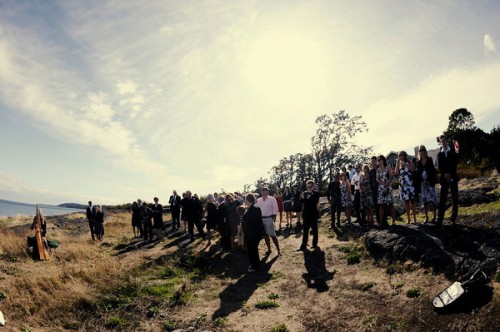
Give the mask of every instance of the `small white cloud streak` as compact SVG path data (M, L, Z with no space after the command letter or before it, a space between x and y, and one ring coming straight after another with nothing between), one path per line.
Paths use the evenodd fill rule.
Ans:
M491 35L487 34L485 34L483 38L483 42L484 48L486 54L491 53L496 51L496 44L494 40Z

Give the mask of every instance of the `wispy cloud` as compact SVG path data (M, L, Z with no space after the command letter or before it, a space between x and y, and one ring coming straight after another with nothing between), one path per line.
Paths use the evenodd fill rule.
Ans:
M494 38L490 35L489 34L485 34L483 38L483 42L484 48L486 54L491 53L496 51L496 44Z

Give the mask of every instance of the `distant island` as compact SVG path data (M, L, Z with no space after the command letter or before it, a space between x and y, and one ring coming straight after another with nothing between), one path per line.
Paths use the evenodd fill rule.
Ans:
M86 205L84 205L77 203L63 203L56 206L61 207L68 208L79 209L86 209Z

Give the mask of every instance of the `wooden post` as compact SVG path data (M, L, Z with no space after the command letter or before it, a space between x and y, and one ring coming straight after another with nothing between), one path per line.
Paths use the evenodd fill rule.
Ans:
M38 203L36 206L35 227L34 226L35 232L35 236L38 250L40 259L41 261L49 260L50 256L48 249L46 240L42 237L42 218L41 214Z

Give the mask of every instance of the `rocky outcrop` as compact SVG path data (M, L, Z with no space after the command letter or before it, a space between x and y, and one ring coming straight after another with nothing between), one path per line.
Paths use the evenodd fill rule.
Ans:
M386 259L404 262L411 261L420 263L422 267L430 268L437 273L443 272L450 277L454 276L467 277L480 267L488 274L494 273L500 267L500 235L494 232L488 232L483 230L459 226L453 227L436 227L424 225L411 226L394 226L390 228L381 230L370 230L365 235L365 246L372 256L378 259Z

